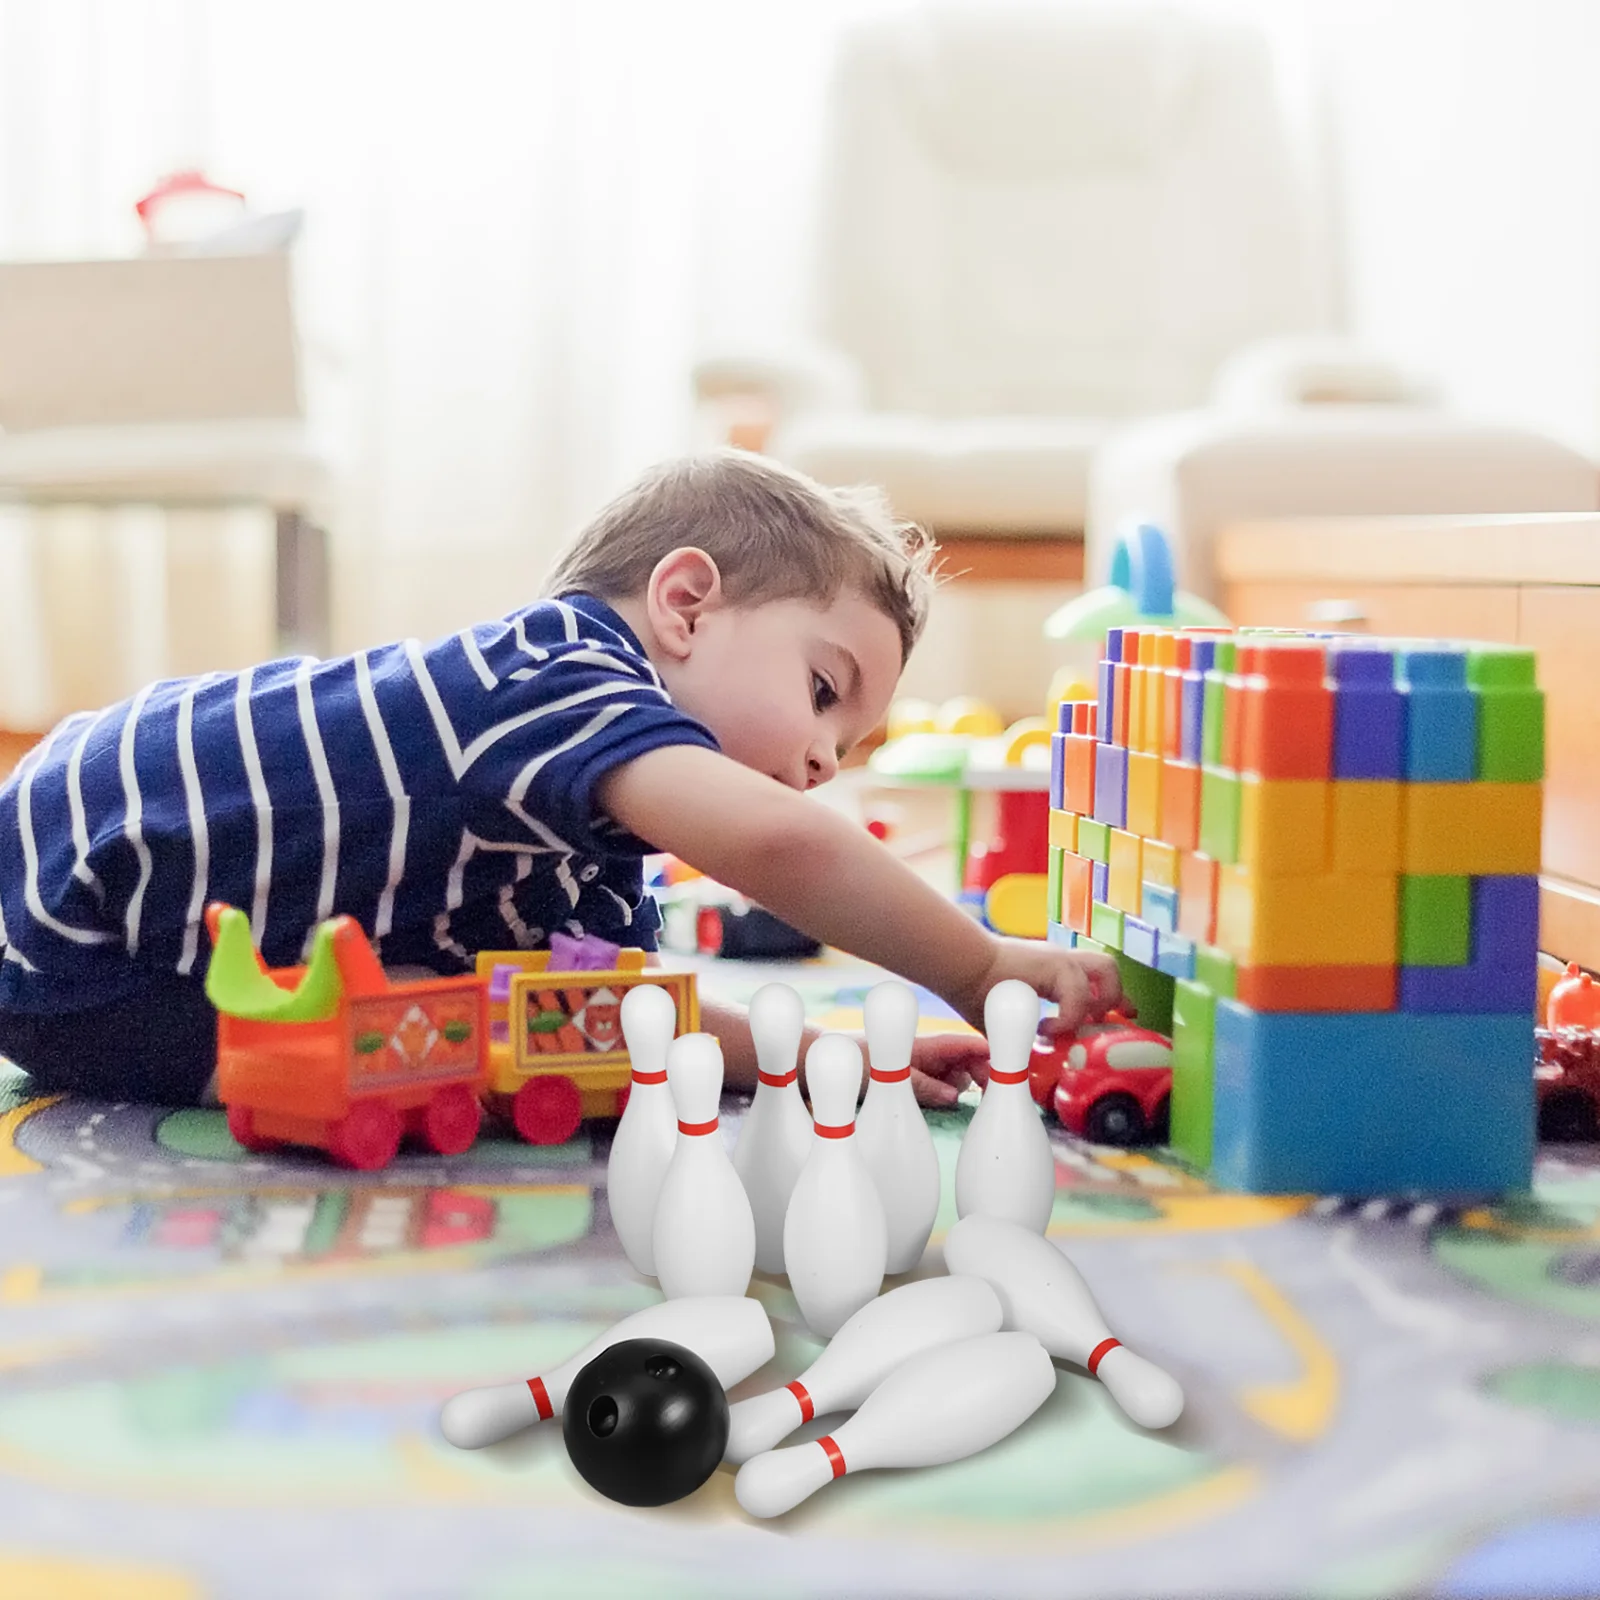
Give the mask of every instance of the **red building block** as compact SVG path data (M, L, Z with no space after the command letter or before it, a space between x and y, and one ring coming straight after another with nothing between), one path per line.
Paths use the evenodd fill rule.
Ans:
M1236 968L1236 1000L1259 1012L1376 1012L1396 1010L1398 990L1397 969L1392 966L1345 965L1323 966L1256 966L1241 964Z
M1256 671L1241 684L1238 700L1241 745L1239 770L1270 778L1327 779L1331 772L1334 697L1332 688L1324 681L1324 653L1320 645L1296 640L1275 641L1250 647L1250 656Z

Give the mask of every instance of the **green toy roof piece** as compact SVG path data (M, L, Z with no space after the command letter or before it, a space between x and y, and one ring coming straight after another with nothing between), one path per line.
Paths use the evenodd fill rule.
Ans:
M1174 612L1168 616L1141 613L1132 595L1125 589L1108 586L1087 592L1063 604L1045 622L1045 635L1053 639L1100 641L1108 628L1129 626L1204 627L1228 626L1228 620L1218 608L1197 596L1184 591L1177 591L1173 597Z
M965 773L974 742L971 735L920 732L903 735L880 746L868 760L869 769L883 776L945 784L959 782Z
M285 990L262 971L256 959L248 917L236 907L221 911L217 939L206 976L206 995L219 1012L245 1020L264 1022L313 1022L330 1020L336 1013L344 992L334 945L335 922L323 922L316 931L307 972L294 990Z

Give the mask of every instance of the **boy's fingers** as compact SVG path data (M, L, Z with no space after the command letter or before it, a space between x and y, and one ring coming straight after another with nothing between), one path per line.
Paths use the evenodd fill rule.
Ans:
M1117 1006L1122 997L1120 971L1114 958L1108 954L1091 951L1078 952L1078 965L1086 980L1091 996L1091 1004L1100 1012Z

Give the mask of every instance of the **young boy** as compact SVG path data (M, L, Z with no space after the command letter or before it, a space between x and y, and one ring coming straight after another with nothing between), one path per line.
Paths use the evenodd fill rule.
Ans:
M642 856L667 850L812 935L928 986L981 1029L984 997L997 980L1019 977L1059 1005L1062 1028L1104 1010L1120 997L1112 960L988 934L843 815L804 798L883 717L932 598L931 544L863 491L828 490L761 457L728 452L665 464L615 500L575 539L534 604L424 647L413 639L334 660L281 660L241 673L162 682L101 713L69 716L0 788L0 1050L49 1087L117 1099L189 1104L201 1096L215 1068L215 1016L204 994L206 902L222 899L249 911L257 945L271 966L298 962L320 920L346 912L361 922L386 965L463 971L479 949L543 946L555 930L654 949L658 916L642 885ZM946 1035L919 1039L913 1074L924 1103L948 1103L983 1061L982 1040ZM743 1012L706 1003L702 1023L722 1040L729 1085L753 1087L756 1062Z

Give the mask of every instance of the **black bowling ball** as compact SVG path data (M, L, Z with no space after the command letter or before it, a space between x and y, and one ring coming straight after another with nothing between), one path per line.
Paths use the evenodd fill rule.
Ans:
M722 1458L729 1432L729 1408L725 1393L712 1370L700 1356L679 1344L655 1339L631 1339L610 1346L579 1371L567 1395L563 1415L563 1434L568 1454L580 1475L599 1493L624 1505L659 1506L686 1497L707 1480Z

